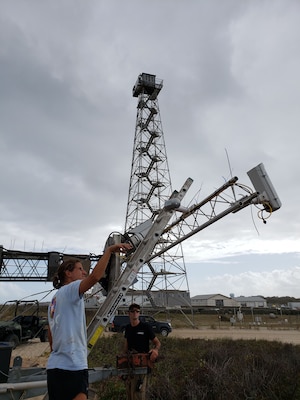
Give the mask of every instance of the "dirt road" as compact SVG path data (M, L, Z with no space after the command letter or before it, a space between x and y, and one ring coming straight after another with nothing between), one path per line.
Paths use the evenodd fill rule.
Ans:
M170 336L174 337L183 338L198 338L210 340L216 339L227 338L235 339L256 340L261 340L278 341L286 343L290 343L300 345L300 331L296 330L272 330L263 328L251 329L242 329L234 328L232 329L174 329L170 335Z

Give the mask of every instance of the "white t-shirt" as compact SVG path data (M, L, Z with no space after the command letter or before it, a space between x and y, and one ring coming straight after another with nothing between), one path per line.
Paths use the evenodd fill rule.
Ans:
M81 281L77 280L60 288L53 297L48 309L48 318L52 336L53 344L52 343L53 350L48 358L47 369L51 369L58 368L68 370L80 370L88 368L87 361L87 342L86 325L85 310L83 296L79 294L79 286Z

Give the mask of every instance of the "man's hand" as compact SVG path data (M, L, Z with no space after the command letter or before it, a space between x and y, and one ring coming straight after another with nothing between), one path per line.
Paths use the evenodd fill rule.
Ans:
M156 358L157 360L158 355L158 351L155 347L153 350L152 348L149 352L150 356L150 361L155 362Z

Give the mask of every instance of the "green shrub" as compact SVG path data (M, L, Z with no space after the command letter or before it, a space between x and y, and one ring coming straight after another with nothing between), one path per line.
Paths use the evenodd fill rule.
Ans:
M149 400L239 400L300 400L300 346L267 341L245 340L233 340L229 339L219 340L187 339L161 338L162 344L159 359L151 375L148 396ZM90 366L116 365L116 355L121 353L124 338L119 334L100 339L90 356ZM125 385L119 377L98 383L99 400L125 400Z

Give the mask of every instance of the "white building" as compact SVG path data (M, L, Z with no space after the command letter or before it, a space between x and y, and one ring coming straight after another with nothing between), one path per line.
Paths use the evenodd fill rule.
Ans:
M154 305L160 307L189 307L191 303L190 293L186 291L174 290L163 290L151 291L147 293L143 293L140 291L129 290L126 295L125 299L126 299L123 305L128 304L128 305L134 302L139 304L144 307L150 307Z
M193 307L213 307L217 308L228 307L239 307L239 305L235 299L225 296L221 294L207 294L205 295L197 295L191 298L191 303Z
M167 307L171 308L186 307L191 307L191 301L189 292L185 291L173 290L165 290L151 291L147 293L143 293L142 291L134 290L129 289L127 293L123 298L118 307L128 307L132 303L136 303L143 307ZM96 286L91 293L86 294L85 299L85 307L88 309L99 308L106 299L106 296L103 295L101 290Z
M293 310L300 310L300 302L288 302L287 306L289 306L287 307Z
M239 306L243 307L256 308L267 308L267 302L265 298L261 296L249 296L251 297L239 296L241 297L236 297L234 298L239 305Z

